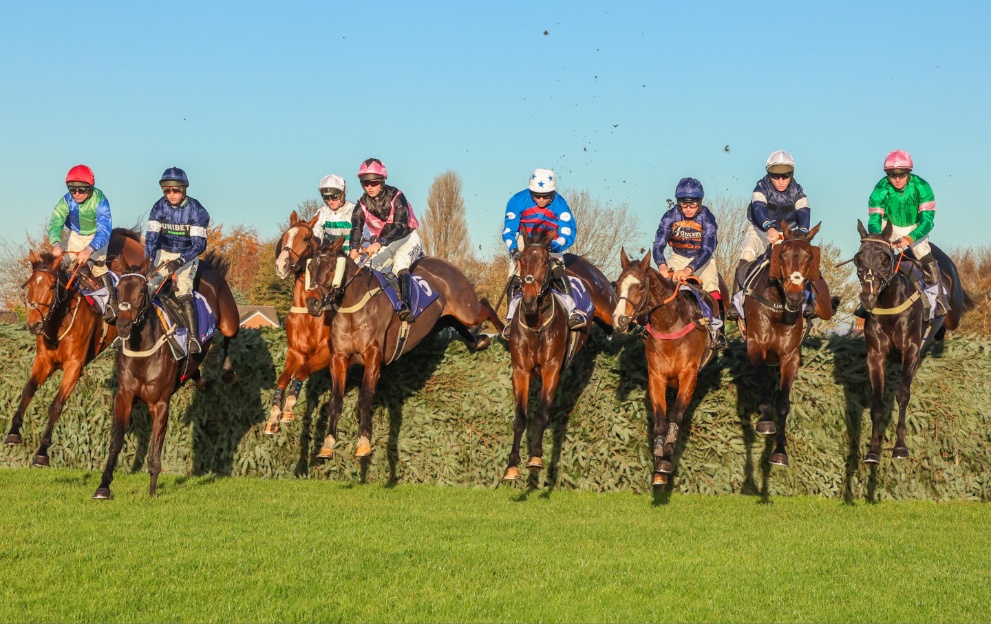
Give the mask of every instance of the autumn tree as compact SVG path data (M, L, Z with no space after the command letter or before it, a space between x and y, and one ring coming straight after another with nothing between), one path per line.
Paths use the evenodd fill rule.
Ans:
M958 331L965 333L976 333L986 336L991 335L991 247L986 246L981 248L970 248L954 250L950 255L956 263L961 283L966 296L971 302L963 317Z
M579 235L568 252L583 256L605 273L608 277L613 278L618 274L620 266L620 249L624 247L629 251L640 248L644 235L639 217L631 211L625 203L614 205L591 195L586 189L581 191L564 191L562 194L574 215Z
M255 228L239 224L230 228L229 233L224 232L225 226L221 223L209 228L207 232L207 249L216 251L226 260L229 266L227 277L228 283L236 293L246 294L250 292L260 263L259 254L262 246Z
M473 259L472 247L465 214L465 206L462 194L462 181L459 175L451 169L435 177L430 189L427 200L428 207L423 215L419 230L426 254L446 260L458 267Z
M253 305L271 305L275 307L281 319L285 319L292 304L294 281L292 275L282 280L275 274L275 250L278 240L274 240L260 244L259 255L259 264L249 291L249 299Z

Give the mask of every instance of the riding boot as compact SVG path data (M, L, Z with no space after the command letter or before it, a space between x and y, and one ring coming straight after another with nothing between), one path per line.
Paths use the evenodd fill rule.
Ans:
M567 295L574 302L573 292L570 280L567 275L563 262L556 262L552 270L552 274L559 283L563 293ZM575 309L570 315L568 321L569 328L574 329L585 324L586 320L585 316L579 310Z
M400 288L401 306L398 314L401 320L411 323L415 321L411 307L412 277L409 271L400 271L397 276Z
M726 305L726 316L728 320L738 320L739 314L736 307L733 303L736 296L742 289L747 276L749 265L749 261L740 258L736 269L733 286L733 291L729 301Z
M937 296L934 317L941 317L946 315L949 309L949 305L943 288L941 282L940 270L937 261L931 253L920 259L920 263L922 267L923 278L926 283L927 287L937 285Z
M811 286L806 288L807 298L802 314L805 319L810 320L818 317L818 313L815 304L815 293L811 290Z
M198 321L194 298L191 294L188 298L184 297L179 301L184 305L182 311L187 331L188 339L188 354L193 355L201 352L201 346L199 342Z
M719 317L722 321L720 327L715 331L714 338L714 349L717 351L723 351L729 346L725 334L725 329L726 315L725 304L722 299L716 299Z
M111 323L117 316L118 306L116 289L113 283L111 273L108 271L99 277L102 284L108 291L108 300L103 315L104 322Z

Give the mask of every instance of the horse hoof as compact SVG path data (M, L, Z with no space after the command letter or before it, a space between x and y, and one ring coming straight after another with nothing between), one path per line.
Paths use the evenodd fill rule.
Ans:
M280 422L286 423L287 422L294 422L296 419L294 414L291 410L287 410L282 412Z
M879 459L880 459L878 454L873 452L869 452L863 460L865 464L879 464Z
M320 449L317 455L317 459L331 459L334 454L334 449L331 447L329 448L325 446Z
M370 444L366 443L359 443L356 448L355 453L355 457L361 458L366 457L372 455L372 448Z
M4 442L6 445L13 446L22 445L22 436L19 434L10 434L5 438Z
M508 481L514 481L520 479L520 473L517 467L513 466L507 468L501 480Z
M280 429L278 422L270 422L272 421L266 423L264 428L263 433L267 435L273 435L278 433Z
M767 420L762 420L757 422L755 429L758 434L766 436L776 434L776 427L773 421Z
M909 451L907 447L895 447L893 450L892 457L896 459L905 459L909 458Z
M40 455L36 455L32 461L32 466L37 467L49 467L50 461L48 456Z
M101 500L109 500L113 498L110 488L101 488L103 487L97 489L93 497L94 499Z
M491 343L491 337L487 335L483 335L477 339L474 345L474 351L480 351L486 349Z
M227 371L223 371L221 375L222 381L226 384L234 384L237 380L237 374L232 370Z
M770 464L780 466L789 467L789 461L787 455L784 453L773 453L770 458Z
M541 457L531 457L528 461L526 465L527 469L537 471L544 469L544 465Z
M669 474L674 472L674 466L672 462L666 460L662 460L659 464L658 469L657 469L659 473Z
M652 481L651 483L652 487L657 487L666 485L668 482L668 477L665 473L655 472L652 477Z

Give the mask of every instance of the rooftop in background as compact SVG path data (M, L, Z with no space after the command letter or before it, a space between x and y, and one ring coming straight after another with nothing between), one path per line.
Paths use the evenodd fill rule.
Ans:
M0 323L7 324L15 324L19 322L19 320L15 312L11 310L0 310Z
M239 325L244 328L255 329L266 327L271 327L276 328L281 327L277 312L274 306L238 305L239 319Z

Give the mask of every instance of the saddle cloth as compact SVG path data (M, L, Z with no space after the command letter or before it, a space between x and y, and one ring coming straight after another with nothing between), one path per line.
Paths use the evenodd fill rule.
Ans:
M723 327L723 322L719 315L714 313L712 309L706 301L699 290L686 285L681 285L680 291L683 295L686 292L690 293L691 297L698 305L703 318L708 320L708 324L713 332Z
M109 302L109 293L107 287L101 287L95 290L88 290L80 285L79 290L91 308L98 309L101 314L104 313ZM116 288L120 278L118 274L109 270L113 286Z
M165 330L169 331L175 328L173 339L169 343L173 349L173 354L178 361L188 355L188 329L177 322L172 316L167 307L157 297L152 303L159 311L157 315L162 320ZM204 297L198 292L194 292L194 298L197 315L197 321L200 345L203 345L213 337L216 331L216 315Z
M417 275L412 275L412 291L410 297L410 307L415 319L419 316L428 306L438 298L438 293L434 291L426 280ZM398 287L394 276L372 269L372 273L377 278L382 289L386 294L395 311L399 310L402 302L398 292Z

